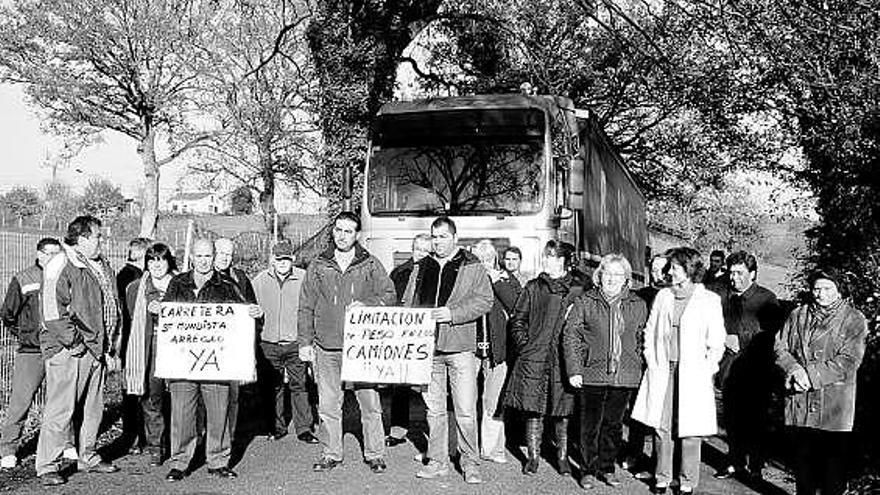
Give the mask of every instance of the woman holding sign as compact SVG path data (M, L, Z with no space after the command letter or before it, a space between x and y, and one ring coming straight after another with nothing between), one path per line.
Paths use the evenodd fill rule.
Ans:
M177 269L176 259L167 245L160 243L155 243L147 249L145 257L146 271L142 277L129 284L126 293L127 305L132 323L125 363L124 374L127 389L130 394L141 396L139 401L143 416L145 434L147 443L146 448L152 466L160 466L168 445L162 445L162 439L166 438L167 420L163 414L165 390L164 380L153 376L156 352L155 329L157 324L161 301L164 296L170 281Z
M571 269L574 247L566 242L549 241L544 248L542 258L543 272L535 279L527 283L516 304L511 320L512 357L514 362L504 402L505 406L522 412L526 419L527 459L523 469L524 475L536 474L539 463L539 451L543 430L544 418L549 415L554 419L557 450L557 466L560 474L570 474L567 451L567 437L568 417L573 411L573 396L565 387L562 376L562 363L560 347L561 334L566 312L577 296L583 293L583 283Z

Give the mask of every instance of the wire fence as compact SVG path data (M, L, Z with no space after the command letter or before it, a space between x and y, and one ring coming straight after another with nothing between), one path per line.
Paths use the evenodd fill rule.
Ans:
M63 232L56 230L43 230L32 228L0 228L0 297L4 297L7 287L16 274L35 263L36 245L40 239L46 237L63 238ZM196 225L194 236L202 236L210 238L230 237L236 245L234 263L252 275L268 265L271 249L274 239L271 233L256 231L235 232L229 231L215 232ZM319 252L325 248L329 239L329 230L325 221L307 221L288 226L285 235L296 247L299 265L307 263ZM0 422L4 418L11 394L13 369L16 350L18 346L17 340L10 330L0 321ZM103 254L116 272L126 264L129 238L104 237ZM169 239L160 239L174 249L182 263L186 232L175 232L172 237L168 231ZM35 400L37 407L32 408L32 412L41 410L43 395L42 390Z

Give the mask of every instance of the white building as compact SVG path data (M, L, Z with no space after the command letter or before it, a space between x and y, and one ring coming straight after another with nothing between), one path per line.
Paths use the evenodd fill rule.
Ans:
M168 201L164 209L172 213L181 214L220 214L229 212L229 205L224 196L214 192L181 192L173 195Z

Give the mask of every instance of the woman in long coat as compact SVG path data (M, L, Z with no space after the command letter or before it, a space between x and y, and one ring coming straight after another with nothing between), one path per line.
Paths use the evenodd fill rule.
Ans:
M645 329L645 357L647 368L641 383L632 414L632 418L655 429L657 452L654 493L665 493L673 478L673 457L676 440L680 440L682 461L679 475L680 493L691 494L699 481L701 437L715 435L717 431L713 376L724 351L725 333L720 297L696 281L702 279L704 268L700 253L690 247L674 248L668 252L671 286L658 292Z
M167 455L166 439L169 420L165 415L165 397L166 391L164 379L154 377L156 353L156 329L161 302L171 279L176 273L176 260L168 245L156 242L147 249L145 257L146 269L142 277L129 284L127 291L128 309L131 313L132 328L130 335L124 376L128 392L134 395L140 396L139 403L144 419L144 426L147 445L146 449L152 466L159 466Z
M846 293L838 274L832 271L822 271L812 274L808 279L814 302L797 307L788 318L775 343L776 363L784 372L786 389L785 422L794 436L796 484L797 495L815 494L832 495L842 494L846 488L847 440L853 426L855 411L857 372L865 352L867 328L865 316L846 302L843 297Z
M558 470L562 474L570 473L567 452L567 436L568 418L573 408L573 395L565 388L561 366L561 333L566 311L572 304L575 297L583 292L583 283L572 274L571 265L574 247L567 243L549 241L543 251L542 261L544 270L537 278L528 282L518 300L511 321L512 358L513 364L504 400L504 406L520 411L526 419L527 460L522 471L529 476L537 472L540 443L542 438L544 418L549 415L554 420L556 437Z

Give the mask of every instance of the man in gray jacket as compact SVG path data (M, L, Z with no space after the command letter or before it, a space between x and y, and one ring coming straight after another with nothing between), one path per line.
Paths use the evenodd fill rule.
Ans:
M426 406L429 432L427 462L415 476L425 479L439 478L449 473L447 398L451 392L454 407L462 469L467 483L474 484L483 482L480 475L477 424L477 362L475 358L477 320L490 311L495 300L489 276L479 259L471 253L459 247L456 226L449 217L439 217L432 223L431 232L434 255L421 260L415 276L411 277L404 300L412 306L434 308L432 317L438 322L431 383L423 395Z
M360 219L351 212L342 212L335 218L333 230L333 245L311 262L307 270L300 297L298 325L300 357L303 361L314 361L318 395L318 408L324 444L322 456L313 466L313 470L319 472L329 471L342 463L343 455L342 411L344 392L341 380L343 336L345 311L348 307L394 305L396 301L394 286L380 261L364 249L357 241L361 226ZM359 404L363 431L364 458L373 473L382 473L386 471L384 435L380 397L374 385L356 384L355 395Z
M306 271L293 265L295 255L291 243L283 240L273 247L272 266L258 274L252 282L257 302L264 311L261 334L260 350L271 368L269 376L274 399L274 408L266 412L273 418L269 436L273 441L282 438L289 432L285 418L285 389L289 389L294 427L298 439L306 443L314 444L319 443L311 430L314 420L308 398L306 378L306 364L299 359L297 340L297 317L301 288Z

